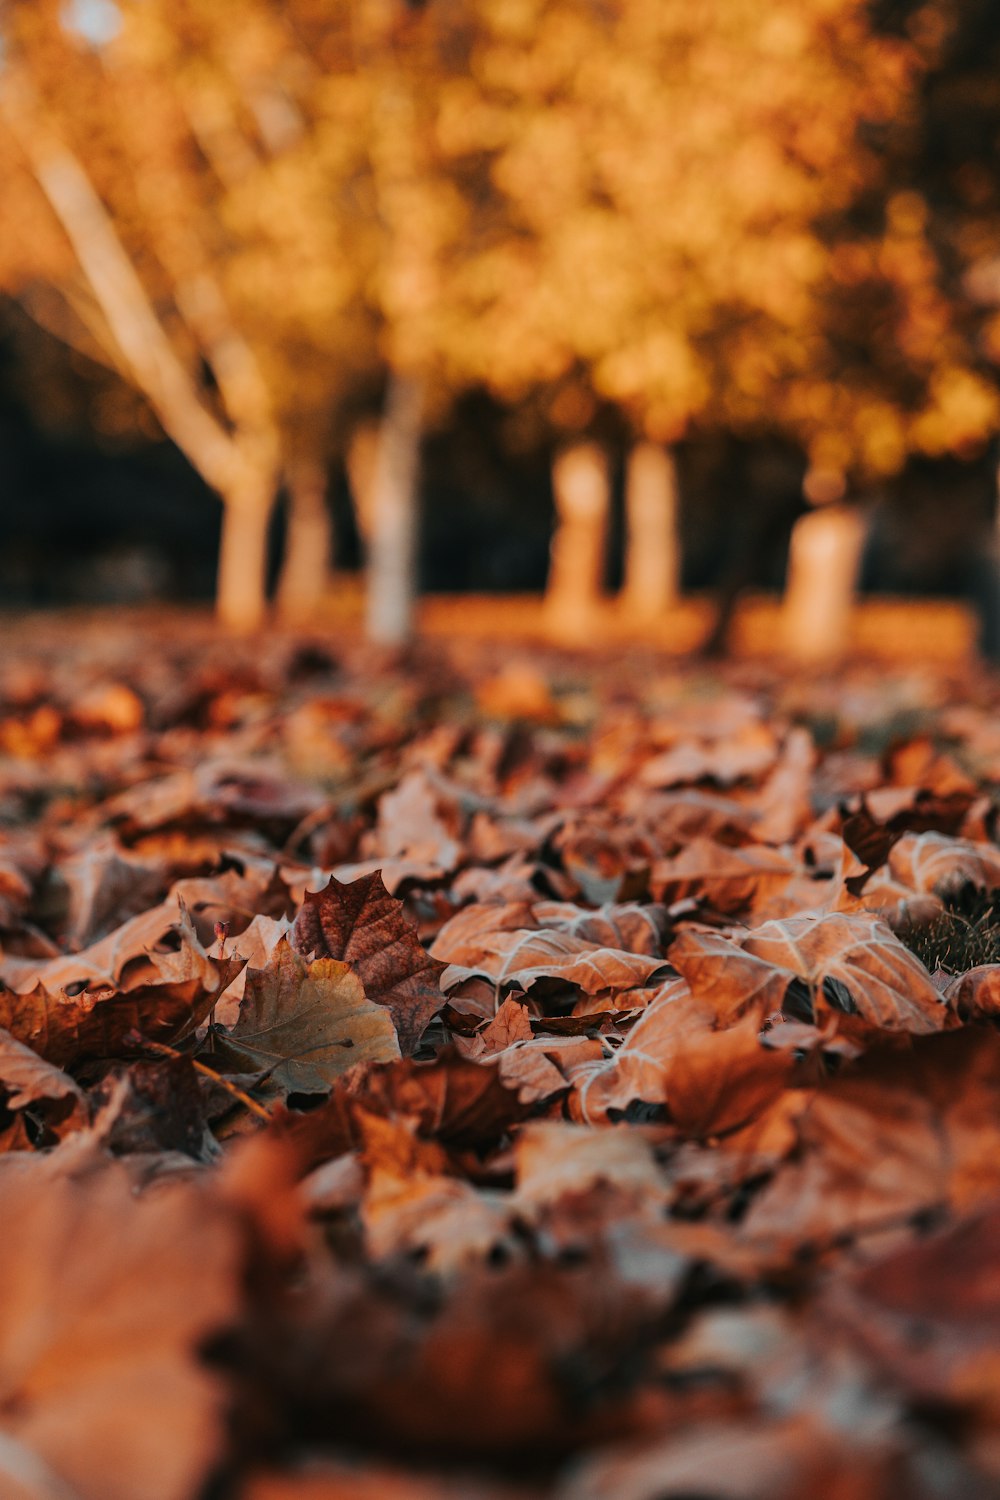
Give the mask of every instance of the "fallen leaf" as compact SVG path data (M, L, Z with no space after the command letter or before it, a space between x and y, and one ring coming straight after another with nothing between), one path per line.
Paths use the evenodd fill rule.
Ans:
M795 971L755 954L719 933L687 928L681 931L669 949L670 962L684 978L694 996L711 1004L722 1024L738 1019L751 1009L758 1013L778 1013L785 1007L793 1010L810 1001Z
M791 1072L791 1059L762 1048L759 1038L762 1017L759 1011L721 1020L710 1001L695 999L682 979L671 983L641 1014L620 1048L604 1061L585 1069L574 1079L573 1116L592 1125L623 1117L637 1105L656 1107L688 1135L700 1138L741 1127L767 1107L781 1092Z
M944 991L944 1000L964 1022L995 1022L1000 1015L1000 964L988 964L978 966L952 979Z
M814 986L817 1000L836 1010L855 1011L872 1024L886 1030L900 1030L918 1034L940 1030L948 1023L949 1013L927 970L880 919L863 914L834 913L818 918L807 915L768 922L741 939L743 950L802 977Z
M320 893L308 893L293 925L291 942L296 951L309 958L333 958L348 964L361 980L367 998L389 1009L404 1056L414 1051L428 1023L444 1002L438 979L443 966L423 950L413 927L404 916L402 903L390 896L377 872L345 885L333 877Z
M771 849L763 845L737 849L724 847L711 840L700 838L692 841L675 857L658 861L653 865L650 876L650 888L656 898L669 904L690 897L703 898L717 911L730 915L750 912L758 902L780 894L798 872L798 865L785 850Z
M37 1457L80 1500L187 1500L203 1486L223 1448L226 1395L223 1382L199 1360L198 1347L230 1326L238 1313L240 1244L236 1226L206 1192L181 1184L137 1197L122 1166L98 1166L78 1177L66 1175L58 1152L30 1167L0 1158L0 1192L6 1221L18 1229L0 1238L0 1428Z
M391 1062L401 1056L390 1012L367 998L358 974L347 964L333 959L304 960L282 937L264 969L249 969L238 1018L231 1032L212 1041L215 1065L234 1072L266 1071L271 1082L288 1092L325 1092L337 1077L360 1062Z
M67 1132L86 1123L87 1111L85 1096L72 1078L45 1060L6 1031L0 1029L0 1094L5 1095L3 1106L7 1111L16 1112L34 1106L41 1106L41 1112L49 1129L57 1125Z
M451 962L441 977L441 987L446 993L471 977L482 976L498 986L526 990L541 980L553 980L580 987L587 995L642 986L664 970L667 960L600 946L561 929L495 930L486 931L478 938L468 937L460 950L464 963ZM434 949L440 951L441 938Z
M387 861L407 861L428 866L436 870L439 877L453 871L460 858L460 846L441 818L438 809L439 795L425 771L417 769L406 774L396 787L384 793L379 800L376 827L371 838L361 851Z
M1000 851L991 846L932 832L906 834L894 844L888 859L888 876L917 893L931 893L942 897L959 892L966 884L985 890L1000 889Z
M903 1223L917 1214L978 1205L1000 1192L1000 1039L990 1032L968 1030L914 1039L911 1051L871 1052L817 1092L796 1121L797 1144L793 1157L753 1203L744 1222L747 1234L774 1238L781 1244L822 1243L843 1236Z

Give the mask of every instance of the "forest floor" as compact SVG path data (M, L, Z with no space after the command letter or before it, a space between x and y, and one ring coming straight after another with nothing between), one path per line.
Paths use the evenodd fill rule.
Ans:
M947 666L963 664L973 653L977 627L973 612L958 600L864 596L857 604L853 616L850 649L852 658L891 662L914 661ZM417 608L420 636L433 640L473 639L485 642L545 643L549 635L543 598L538 595L437 594L422 599ZM28 647L83 631L89 634L148 628L154 638L166 632L186 637L213 630L208 607L172 610L153 606L126 609L90 607L0 615L0 638ZM708 594L687 596L654 623L634 624L611 597L595 611L594 625L577 647L591 654L630 645L644 646L668 656L685 657L696 651L709 632L714 618L714 601ZM744 596L735 610L730 643L733 657L779 657L781 638L780 598L763 593ZM361 581L356 574L336 574L320 618L320 629L355 640L361 632L364 606Z
M542 647L529 624L500 641L451 600L431 602L423 642L396 660L365 647L345 613L342 629L223 640L200 614L53 616L8 621L0 684L0 1492L17 1500L891 1500L1000 1496L1000 843L1000 680L956 650L915 649L965 617L912 614L894 661L870 651L836 670L793 672L755 653L712 670L658 647L607 640L583 654Z

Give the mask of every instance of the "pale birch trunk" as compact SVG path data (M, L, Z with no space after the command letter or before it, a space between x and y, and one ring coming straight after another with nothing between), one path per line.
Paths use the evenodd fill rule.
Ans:
M238 633L248 633L258 629L264 624L267 609L266 590L269 526L274 500L274 485L269 477L254 476L222 493L223 512L217 575L216 606L219 622L225 629Z
M79 159L49 126L44 107L26 78L12 71L5 75L0 107L67 239L105 325L112 360L147 398L166 433L223 501L224 511L219 564L218 616L229 629L252 630L262 623L266 610L266 541L268 521L275 497L278 445L265 388L247 345L225 320L221 303L207 281L186 289L193 330L210 335L202 353L211 361L233 430L220 420L202 400L197 380L176 351L113 220Z
M781 638L785 655L800 662L832 661L844 654L850 645L851 626L856 588L867 527L865 515L856 508L832 503L799 518L791 533L785 594L782 607Z
M675 458L670 450L649 442L640 442L631 449L627 465L625 499L626 540L625 573L621 601L626 616L637 624L652 624L677 602L679 590L680 559L678 533L678 484Z
M560 453L553 463L553 487L556 521L550 549L550 563L544 608L547 631L555 638L573 644L587 639L594 629L602 598L609 505L609 479L607 457L597 443L580 442Z
M282 619L292 623L300 623L315 618L328 588L333 546L332 519L326 496L326 472L320 463L303 461L290 468L286 478L287 495L285 549L277 591L277 608Z
M366 587L366 634L373 643L389 647L404 646L413 635L415 610L419 511L419 478L423 399L421 383L410 377L395 374L390 380L371 484L370 533L367 544Z
M379 423L364 419L354 430L349 441L346 459L347 478L362 557L366 559L371 545L374 484L379 445Z

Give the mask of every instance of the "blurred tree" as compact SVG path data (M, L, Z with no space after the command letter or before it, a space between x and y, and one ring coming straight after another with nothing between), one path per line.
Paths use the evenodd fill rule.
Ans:
M37 309L39 283L57 287L61 299L46 301L50 327L110 363L142 392L161 424L224 502L218 596L220 616L232 627L251 628L263 619L267 532L275 495L282 479L289 495L289 548L279 598L290 613L310 607L323 582L329 550L329 523L321 475L337 433L329 415L360 365L369 371L375 351L356 272L360 261L345 243L333 188L350 193L359 135L349 129L329 141L312 129L308 111L330 84L273 7L244 0L238 18L209 3L109 3L102 12L116 22L93 36L93 8L6 4L0 106L7 136L3 163L39 229L2 268L30 311ZM64 239L60 260L38 201L44 200Z
M438 168L461 192L447 240L443 303L422 325L430 358L452 383L481 382L512 401L545 391L553 427L585 436L602 404L617 407L640 443L672 443L696 420L746 431L786 422L811 443L825 431L808 401L797 410L786 391L814 377L826 259L815 225L821 216L847 207L876 176L877 156L859 140L859 126L891 119L910 83L907 47L872 37L861 0L779 0L764 19L750 0L732 0L705 13L668 0L611 0L607 3L469 0L467 4L428 8L426 28L436 24L441 83L432 95L414 74L412 92L428 106ZM668 460L653 464L647 451L633 466L629 601L653 609L669 599L677 566L666 555L643 585L647 528L669 528L673 488ZM640 600L640 588L656 588L659 600Z
M693 429L794 439L808 452L814 489L837 487L847 474L892 473L910 452L964 452L996 427L997 398L930 205L907 178L925 79L939 65L950 12L942 0L884 5L895 25L877 32L868 0L774 0L764 16L752 0L727 0L705 12L678 0L358 0L233 0L4 0L0 171L29 234L0 250L0 275L33 314L127 378L225 502L219 608L232 624L261 619L266 525L279 483L288 495L288 548L278 602L287 614L307 612L323 586L330 544L324 477L333 455L349 455L370 576L368 628L381 641L402 641L411 628L421 432L464 393L478 388L533 410L553 437L557 527L551 572L551 619L591 618L603 581L597 549L607 524L608 459L595 445L613 431L627 436L627 608L650 618L676 590L674 442ZM975 173L964 174L971 217L952 216L951 261L981 267L984 238L974 239ZM351 438L379 391L384 399L377 436ZM568 603L574 575L589 604Z
M428 7L410 29L421 37L397 56L397 88L408 87L409 138L424 141L424 170L441 181L421 202L429 222L417 297L403 298L385 316L404 315L408 357L437 372L447 387L482 384L508 401L539 400L564 440L590 437L601 410L617 408L639 444L670 444L695 425L752 436L777 433L804 445L821 488L846 475L894 473L910 451L961 453L994 429L998 413L996 391L970 347L919 200L891 179L886 141L912 117L928 53L918 36L876 30L866 0L777 0L764 17L750 0L730 0L706 13L674 0L517 0L469 0ZM646 537L669 528L673 492L670 461L654 466L637 456L629 502L631 545L626 600L653 613L669 599L676 568L665 549L653 582ZM562 525L572 523L557 467L553 481ZM551 577L565 599L565 569L558 563ZM599 464L595 457L589 493L600 493ZM593 567L581 570L581 586L593 592ZM593 449L579 448L575 469Z

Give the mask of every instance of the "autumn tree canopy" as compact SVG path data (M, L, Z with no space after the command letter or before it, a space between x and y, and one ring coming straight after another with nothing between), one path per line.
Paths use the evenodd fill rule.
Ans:
M676 0L464 0L413 7L387 0L347 4L126 0L70 5L9 0L3 7L0 156L7 205L23 230L0 249L2 283L38 320L126 379L225 502L220 601L232 623L260 619L266 522L280 483L316 510L317 476L345 446L353 420L392 376L420 382L423 418L434 421L462 391L484 386L508 403L532 402L553 433L586 433L600 409L615 411L634 434L668 443L695 425L748 433L777 430L801 444L820 468L890 473L912 452L963 452L992 434L997 419L990 318L977 317L998 232L982 163L955 145L950 214L921 194L913 165L932 151L938 80L969 64L965 31L939 5L871 7L862 0L776 0L764 16L747 0L727 0L704 13ZM981 116L996 105L981 89Z

